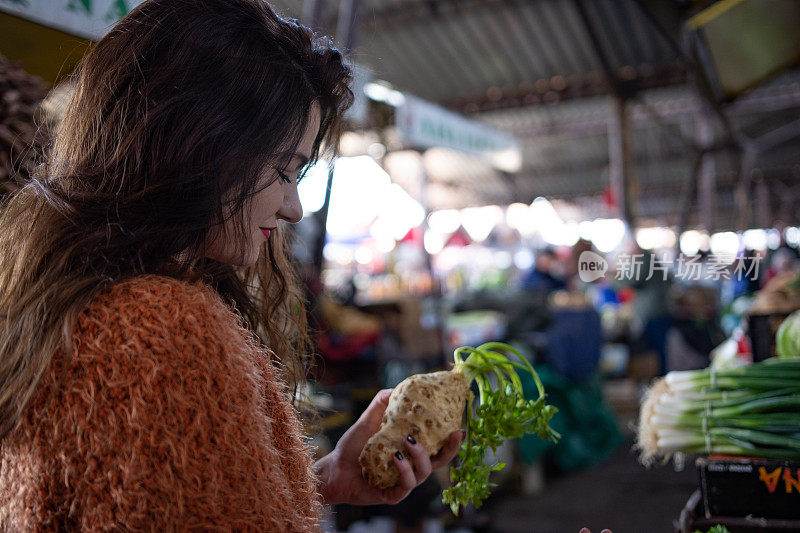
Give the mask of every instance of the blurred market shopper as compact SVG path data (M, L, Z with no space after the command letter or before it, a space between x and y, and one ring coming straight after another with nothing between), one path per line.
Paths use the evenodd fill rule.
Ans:
M559 262L558 257L554 249L548 247L536 253L535 262L532 268L522 279L521 284L524 289L548 293L552 291L561 290L566 288L564 281L554 273Z
M630 287L635 290L635 298L633 303L635 320L632 326L632 333L635 339L634 344L634 357L642 356L648 352L654 352L658 359L658 369L659 375L663 375L667 370L668 365L666 351L667 334L672 324L672 317L664 304L668 301L670 289L673 283L672 275L667 272L659 272L659 260L652 251L641 249L637 246L634 250L634 254L641 254L642 262L640 268L632 278L616 281L620 285Z
M391 489L373 489L363 480L357 458L367 439L378 429L389 393L381 392L331 453L315 463L304 442L296 408L289 400L303 376L309 347L304 310L283 245L283 225L302 218L296 182L326 147L336 146L344 111L352 104L351 73L338 50L294 20L283 20L261 0L163 0L143 2L111 29L84 58L76 74L76 90L46 162L5 202L0 219L0 301L3 317L0 358L0 530L202 530L317 531L322 503L396 503L456 454L461 432L454 432L441 454L430 459L419 444L406 443L417 470L397 459L401 482Z

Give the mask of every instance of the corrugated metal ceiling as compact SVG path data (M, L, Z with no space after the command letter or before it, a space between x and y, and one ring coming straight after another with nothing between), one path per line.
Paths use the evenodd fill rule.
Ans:
M591 86L589 90L600 91L602 83L601 66L574 3L566 0L363 0L360 7L360 21L353 58L371 67L379 78L389 81L399 88L431 101L448 104L464 101L490 101L513 95L542 95L550 91L563 92L572 87ZM653 77L665 65L673 67L678 55L648 19L635 0L593 0L584 2L591 23L596 29L612 67L624 77ZM322 30L334 34L340 1L325 2ZM298 0L278 0L273 3L278 11L292 17L302 17L302 3Z

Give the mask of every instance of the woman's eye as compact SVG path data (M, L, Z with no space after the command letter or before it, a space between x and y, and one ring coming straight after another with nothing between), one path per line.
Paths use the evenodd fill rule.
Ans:
M282 180L287 183L291 183L291 181L287 175L283 172L279 170L277 170L277 172Z

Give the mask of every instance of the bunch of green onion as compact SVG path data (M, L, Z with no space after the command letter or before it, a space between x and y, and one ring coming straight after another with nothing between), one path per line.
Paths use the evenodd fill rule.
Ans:
M778 459L800 459L800 358L786 359L773 358L750 366L715 370L711 369L670 372L653 385L641 407L637 443L642 463L649 464L658 459L668 460L674 453L719 454Z

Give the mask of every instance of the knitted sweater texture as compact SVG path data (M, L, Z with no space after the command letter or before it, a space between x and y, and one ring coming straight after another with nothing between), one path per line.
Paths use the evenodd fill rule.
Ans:
M269 357L212 287L202 282L190 282L157 275L144 275L115 284L97 295L77 320L73 336L74 356L68 363L60 349L18 426L0 445L0 531L112 530L180 531L319 531L320 500L312 467L312 455L302 439L300 424Z

